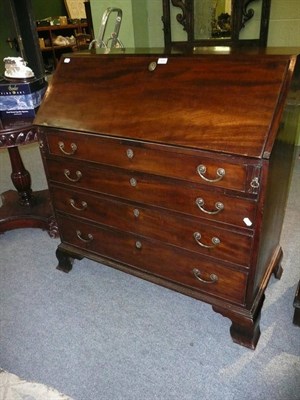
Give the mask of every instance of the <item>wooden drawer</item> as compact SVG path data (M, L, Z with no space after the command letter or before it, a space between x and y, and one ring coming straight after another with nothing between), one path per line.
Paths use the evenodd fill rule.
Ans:
M47 131L47 138L50 154L69 157L80 160L84 160L153 174L182 179L215 187L220 187L245 192L245 191L252 192L251 186L247 187L247 173L253 174L254 166L248 166L242 163L240 165L229 162L219 156L215 159L206 156L199 152L199 156L190 154L188 151L184 154L174 147L158 145L146 145L141 143L128 140L109 138L87 134L83 134L65 131ZM257 172L255 177L260 177Z
M234 232L214 226L206 224L195 218L186 218L176 213L167 212L154 208L148 208L144 206L130 203L101 196L96 196L80 191L75 192L74 190L58 187L51 187L53 204L58 211L70 214L125 231L134 233L190 250L211 257L223 259L227 261L246 266L250 266L252 245L252 236Z
M58 215L58 221L62 242L101 256L129 265L134 269L138 269L194 289L194 290L230 300L240 304L244 303L247 280L247 273L212 262L194 253L185 251L165 244L136 235L85 223L80 220ZM196 274L203 280L196 279Z
M180 212L209 220L225 223L242 227L248 227L253 228L252 225L255 220L256 204L254 200L235 198L222 192L206 190L198 185L189 183L179 185L179 181L172 179L165 179L150 175L109 167L100 166L96 169L90 165L72 161L67 162L63 165L60 158L48 160L47 164L50 181L63 183L79 188L119 197L125 199Z

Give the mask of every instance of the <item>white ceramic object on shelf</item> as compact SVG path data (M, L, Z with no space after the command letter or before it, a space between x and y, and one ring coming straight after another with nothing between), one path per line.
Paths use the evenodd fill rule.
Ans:
M26 65L27 63L20 57L7 57L3 59L3 60L5 64L5 70L4 75L6 78L19 79L26 79L33 78L34 74L32 70Z

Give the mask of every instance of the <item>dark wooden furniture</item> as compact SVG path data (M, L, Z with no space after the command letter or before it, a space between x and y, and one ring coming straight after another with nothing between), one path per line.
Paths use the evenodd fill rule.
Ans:
M231 0L231 5L230 10L222 9L217 9L217 4L222 3L214 0L162 0L163 8L163 14L162 19L164 27L164 36L166 49L178 46L188 46L192 47L197 46L251 46L266 47L267 43L270 9L271 0ZM255 15L254 7L258 7L258 15L260 15L260 24L258 24L258 32L252 32L252 35L249 34L247 39L241 39L240 32L248 28L247 24ZM175 39L174 29L179 23L186 34L186 40ZM176 16L172 20L172 15Z
M298 326L300 326L300 281L299 281L295 296L294 302L294 306L295 310L294 312L293 323Z
M58 270L71 271L73 259L90 258L211 304L214 310L232 320L231 335L235 342L254 349L260 336L259 322L266 287L272 273L280 279L282 252L279 242L293 158L296 128L286 129L284 108L296 63L297 56L254 53L216 55L204 54L194 56L141 54L74 55L61 62L36 118L45 168L62 242L57 248Z
M11 178L14 186L17 190L9 190L1 194L2 206L0 209L0 234L11 229L32 227L47 230L51 237L57 237L57 225L53 216L48 190L37 191L33 193L31 187L31 178L30 174L25 168L19 152L19 146L29 144L37 141L37 135L36 128L32 126L32 120L27 121L14 120L16 121L6 121L1 123L0 136L0 149L4 148L8 150L12 169Z

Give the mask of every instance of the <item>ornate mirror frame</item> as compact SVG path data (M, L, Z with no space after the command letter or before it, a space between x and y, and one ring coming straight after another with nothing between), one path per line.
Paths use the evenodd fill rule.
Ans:
M196 39L194 25L194 0L163 0L163 13L162 20L164 27L164 37L166 49L176 46L243 46L247 46L266 47L267 43L270 11L271 0L231 0L232 7L231 20L231 33L230 37L219 39L212 38L210 39ZM255 2L261 2L261 8L260 32L258 39L239 39L240 31L246 27L247 23L254 15L254 11L250 4ZM176 41L172 40L171 21L171 5L180 9L176 17L177 22L183 26L183 30L187 32L187 41Z

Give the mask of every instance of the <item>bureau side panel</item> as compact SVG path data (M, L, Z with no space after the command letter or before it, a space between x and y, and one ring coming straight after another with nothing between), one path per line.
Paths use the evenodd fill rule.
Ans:
M293 121L295 118L294 113L299 113L296 108L287 107L284 113L284 117L276 140L274 144L270 160L263 160L262 192L259 204L258 221L258 228L255 240L257 250L254 254L254 265L256 261L256 271L252 271L255 275L249 295L249 300L256 296L259 290L264 290L271 272L272 262L280 247L280 239L289 190L292 171L295 158L295 148L294 144L296 131Z

